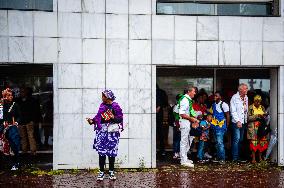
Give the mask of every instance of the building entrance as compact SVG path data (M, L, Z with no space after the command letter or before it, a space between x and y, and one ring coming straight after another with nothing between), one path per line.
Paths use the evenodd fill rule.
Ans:
M197 87L199 92L200 93L204 94L205 98L204 104L208 107L213 103L213 93L216 91L221 91L223 95L223 100L230 105L230 100L233 94L237 93L238 85L241 83L247 83L249 91L248 94L249 100L249 104L253 104L253 97L257 94L261 95L263 99L261 104L270 111L271 121L270 125L272 130L276 129L278 124L277 119L277 107L278 103L277 98L277 68L258 68L248 67L244 68L234 67L215 67L166 67L157 67L157 86L165 93L163 101L163 110L162 127L157 125L156 134L157 132L157 149L158 153L157 158L162 152L158 152L164 150L169 152L173 150L173 139L174 131L173 122L171 117L172 109L176 102L176 95L182 93L188 85L193 85ZM277 147L275 146L271 156L272 161L277 162ZM226 139L226 146L229 151L231 146L230 135ZM196 148L192 146L191 151L196 153ZM227 134L231 134L229 130ZM164 149L160 144L164 145ZM230 158L228 151L228 158ZM163 134L161 135L161 130Z
M16 64L18 65L0 65L0 87L1 91L6 88L11 88L13 92L15 102L20 102L21 98L21 93L26 89L32 92L32 97L37 104L33 107L32 107L36 114L34 127L34 135L36 142L37 153L52 153L53 147L53 69L52 65L22 65ZM27 119L25 116L21 119ZM20 113L25 115L25 112Z

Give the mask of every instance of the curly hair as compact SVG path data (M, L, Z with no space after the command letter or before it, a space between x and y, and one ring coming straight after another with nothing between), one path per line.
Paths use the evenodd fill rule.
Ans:
M7 94L11 93L12 94L13 93L11 89L10 88L6 88L6 89L2 91L3 100L4 99L6 99L7 95Z

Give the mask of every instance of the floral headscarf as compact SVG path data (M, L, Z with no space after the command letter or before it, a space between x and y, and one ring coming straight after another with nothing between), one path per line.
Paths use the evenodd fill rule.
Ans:
M113 101L117 98L113 95L115 94L110 90L106 90L102 92L107 98L112 100Z

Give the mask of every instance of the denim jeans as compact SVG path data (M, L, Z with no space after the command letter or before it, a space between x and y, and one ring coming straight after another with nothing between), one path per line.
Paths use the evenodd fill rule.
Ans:
M200 160L202 160L204 156L204 149L207 144L208 143L202 140L199 140L198 145L197 158Z
M224 137L225 131L221 130L219 131L214 131L215 141L216 139L216 145L215 145L217 153L217 159L221 161L225 161L225 154L224 141Z
M173 130L173 147L174 153L179 153L180 151L180 147L181 133L179 129L180 128L174 127Z
M245 126L243 123L241 128L238 128L236 123L232 123L232 158L235 162L235 160L239 160L239 154L244 135Z

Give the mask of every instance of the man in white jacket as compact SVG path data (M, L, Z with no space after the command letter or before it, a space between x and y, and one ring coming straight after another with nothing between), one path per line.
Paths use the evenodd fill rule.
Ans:
M185 95L183 95L179 104L179 109L180 121L179 119L181 135L180 148L181 165L189 167L194 167L193 162L187 158L187 153L189 149L190 144L189 141L189 134L191 126L191 123L193 123L193 126L198 126L199 120L197 120L194 116L196 115L193 109L192 108L193 99L196 93L196 91L195 87L191 86Z
M232 155L233 161L237 161L240 160L239 155L241 144L243 140L245 127L247 122L248 114L248 99L247 95L248 87L246 84L242 83L243 84L240 84L238 88L238 92L232 96L230 103L230 108L232 119Z

